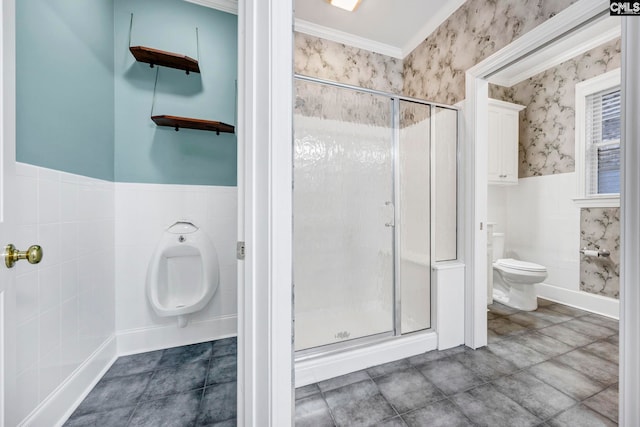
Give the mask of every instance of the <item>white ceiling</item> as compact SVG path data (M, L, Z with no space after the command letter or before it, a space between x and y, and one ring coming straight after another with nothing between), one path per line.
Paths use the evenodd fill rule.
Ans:
M294 0L296 27L298 31L357 47L399 58L403 58L414 49L448 17L463 4L465 0L363 0L355 12L349 12L330 5L327 0Z
M295 29L300 32L375 52L398 58L403 58L410 53L456 10L463 4L466 0L363 0L355 12L349 12L330 5L327 0L294 0L295 16ZM185 0L190 2L237 14L237 0Z

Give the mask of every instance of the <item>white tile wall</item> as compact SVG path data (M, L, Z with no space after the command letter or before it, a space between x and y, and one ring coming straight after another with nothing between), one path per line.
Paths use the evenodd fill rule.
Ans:
M237 215L237 187L173 185L126 183L115 183L116 226L115 231L116 259L116 328L118 332L175 325L176 319L157 317L147 302L145 287L147 267L152 254L167 227L180 219L188 219L205 231L214 244L218 253L220 269L220 286L211 301L202 311L190 316L192 321L202 321L237 314L237 272L236 267Z
M507 255L515 255L519 258L546 266L548 271L548 277L544 283L571 290L579 291L579 257L580 211L572 200L576 190L575 173L566 173L519 179L517 186L507 187L506 194L507 218L505 248Z
M16 264L17 322L17 396L19 419L23 419L93 353L115 331L114 306L114 183L19 163L16 169L20 197L16 206L17 230L16 246L22 250L35 242L43 247L44 254L42 262L37 266L21 263Z

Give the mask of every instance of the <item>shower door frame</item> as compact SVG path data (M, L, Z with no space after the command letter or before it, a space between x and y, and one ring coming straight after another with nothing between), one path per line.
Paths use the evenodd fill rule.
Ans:
M400 197L400 158L399 154L400 140L400 102L404 101L427 106L429 107L429 133L428 137L429 165L429 210L430 220L429 229L430 265L429 270L431 271L436 262L435 249L435 198L436 192L434 187L435 177L435 131L434 120L436 107L454 111L459 118L460 107L427 101L383 91L347 84L295 73L294 78L294 88L296 81L302 81L329 86L352 91L386 97L392 102L391 112L392 117L390 130L392 134L392 195L394 206L394 222L392 238L393 264L392 285L393 299L392 330L361 337L295 351L295 340L293 347L296 362L322 356L396 339L405 336L428 333L434 331L434 297L433 280L430 274L429 287L430 299L429 304L430 316L429 327L415 331L403 334L401 326L402 320L402 298L401 294L402 286L399 266L401 262L400 254L401 240L400 232L401 228L401 222L399 213L401 208ZM295 297L292 311L295 320ZM295 124L293 130L294 136L292 143L295 139ZM296 207L292 205L292 216Z

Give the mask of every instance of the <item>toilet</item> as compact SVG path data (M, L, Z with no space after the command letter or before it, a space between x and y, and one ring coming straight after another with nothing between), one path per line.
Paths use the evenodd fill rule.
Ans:
M178 221L166 230L152 256L148 266L146 281L146 288L148 300L155 313L162 317L176 317L179 327L185 327L188 322L188 314L197 312L205 307L213 296L219 286L219 267L217 253L213 244L205 233L192 223L187 221Z
M493 300L514 308L527 311L532 311L537 309L537 300L535 284L540 283L546 279L547 275L547 271L545 267L537 264L510 258L502 258L504 255L504 233L493 233Z

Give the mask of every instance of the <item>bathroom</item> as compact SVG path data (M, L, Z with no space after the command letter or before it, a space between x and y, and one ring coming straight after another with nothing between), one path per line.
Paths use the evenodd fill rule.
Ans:
M131 277L144 275L144 262L135 262L135 258L141 252L135 246L143 237L134 240L127 240L129 233L136 233L140 230L127 229L127 224L118 220L118 214L127 219L134 214L144 222L155 223L156 227L150 226L148 230L143 230L146 234L145 241L149 242L142 250L150 254L154 248L162 233L162 228L179 219L189 219L205 228L210 227L207 232L216 244L221 265L221 284L216 298L224 297L224 305L215 308L236 307L236 288L223 288L224 283L235 283L229 277L235 273L235 241L236 215L235 210L236 196L234 191L214 196L224 199L225 203L218 203L212 199L212 205L204 208L220 213L220 205L231 210L224 213L225 218L220 218L218 225L208 225L209 216L202 222L204 214L200 213L198 203L204 197L209 197L208 192L199 185L186 195L171 188L149 194L142 194L137 190L146 189L150 182L137 182L135 177L121 184L115 177L118 157L113 159L114 178L108 176L109 166L101 172L106 178L98 181L78 178L78 175L90 176L101 167L91 162L97 158L107 159L107 166L110 161L108 151L97 155L100 144L95 147L90 144L100 138L92 133L86 138L87 146L74 147L74 151L86 149L92 154L84 156L80 153L73 153L85 169L74 171L75 176L59 173L48 174L48 171L34 170L30 167L22 167L20 185L26 187L19 194L34 194L34 188L40 188L41 198L53 194L60 194L60 200L53 197L48 200L38 200L34 197L25 197L20 201L26 205L21 209L25 223L19 227L21 232L14 241L19 248L26 247L36 241L44 247L53 247L46 254L53 254L53 259L44 259L51 264L41 266L43 271L39 270L35 272L20 264L17 267L18 281L33 293L31 299L39 290L38 279L42 285L51 279L48 275L51 269L54 278L61 277L78 277L78 281L91 283L90 288L82 288L83 293L78 293L67 300L71 300L70 304L78 304L82 301L92 304L84 309L81 325L85 333L81 337L87 345L81 355L72 355L77 361L86 361L89 354L95 354L89 350L105 349L99 346L114 331L118 332L118 346L122 343L127 346L117 350L117 354L125 354L139 351L133 347L146 345L151 348L164 339L164 333L169 334L164 346L178 345L185 335L173 336L168 322L159 321L149 322L149 318L153 319L151 312L130 312L135 319L127 319L125 313L117 311L122 301L116 303L108 290L111 283L118 283L115 278L119 270L110 268L111 265L119 265L115 257L121 257L122 262L134 270ZM21 401L21 414L27 414L41 403L50 391L57 388L69 372L70 368L64 371L55 366L55 361L68 356L62 353L67 349L64 333L55 331L43 333L43 336L56 338L54 344L50 341L39 344L37 340L28 339L37 335L40 327L55 327L50 316L57 316L55 304L49 305L48 298L63 299L62 292L71 292L71 290L60 288L60 297L46 294L48 288L43 285L42 289L45 293L37 297L44 304L42 313L38 312L38 317L19 317L25 327L19 335L23 340L23 345L29 346L29 353L38 355L22 359L30 362L29 369L23 369L25 383L21 382L25 399ZM420 97L451 104L464 99L463 84L453 90L425 87ZM222 311L220 318L207 318L199 319L204 321L211 320L211 324L206 326L215 328L215 337L221 337L234 334L237 311L226 312ZM139 75L132 75L130 83L144 86L145 97L139 103L140 110L147 108L145 115L152 108L153 100L154 71L138 63L141 66L133 70L141 73L143 69L151 74L152 80L142 82ZM386 71L390 68L397 71L391 72L402 74L404 67L418 66L391 60L390 64L383 65L384 73L365 74L360 78L351 74L355 84L362 86L367 81L377 83L385 80ZM115 110L113 121L115 125L111 128L102 121L95 124L95 129L101 130L97 134L106 139L112 138L117 144L118 138L115 134L118 130L118 111L115 106L111 107L107 98L106 104L101 104L106 110L106 117L109 117L109 110ZM198 90L188 86L192 81L181 79L180 86L175 81L175 86L166 92L158 91L155 112L164 101L180 92L191 89ZM115 290L116 297L123 296L125 302L130 298L140 307L145 298L143 289L137 289L135 296L131 288ZM97 95L88 89L102 88L105 92L117 93L117 78L110 83L107 76L100 84L84 89L85 94ZM132 43L138 43L135 38L137 29L144 28L144 17L134 13ZM47 73L47 68L43 66L45 56L40 56L31 59L39 61L30 69L35 73ZM127 139L123 139L120 149L123 155L121 161L126 163L129 150L135 150L135 145L124 145ZM419 94L416 88L423 84L419 81L406 81L401 84L407 86L404 92L411 93L411 87L414 86L414 95ZM59 248L75 247L79 252L71 254L72 258L62 259ZM78 227L77 239L86 239L76 245L63 239L74 235L67 232ZM126 22L127 29L118 37L128 38L129 15L118 17L118 23ZM371 56L355 49L353 55L368 63ZM97 362L94 372L89 364L83 363L95 377L100 374L99 366L105 366ZM132 61L126 48L121 57L115 56L115 61ZM44 102L40 94L52 89L46 87L33 97L35 103ZM43 209L38 214L36 203L50 203L55 207ZM66 28L68 23L61 23L48 15L44 15L48 22L57 23ZM35 384L42 388L37 396L33 397L33 389L26 390ZM216 186L232 187L233 183L221 179ZM94 97L92 101L85 101L84 105L99 109ZM40 354L38 349L33 347L41 345L53 351ZM229 123L236 123L235 119L233 115L219 118ZM171 214L157 220L150 215L159 214L160 210L164 216L165 211ZM64 69L48 71L63 76L69 71ZM190 32L189 46L195 45L196 35ZM119 200L122 205L118 205L118 187L122 196L128 194L129 198ZM174 183L166 185L190 185L179 178ZM48 217L49 213L58 209L60 210L59 217ZM138 201L140 205L140 211L134 213L131 208ZM89 27L94 31L98 28L109 31L97 23ZM306 36L297 33L296 40L305 40ZM211 136L216 142L227 135ZM78 199L79 203L65 203L67 195L73 202ZM167 329L150 327L156 324L165 325ZM191 327L199 323L195 322L184 329L191 332ZM55 160L55 151L46 154ZM61 266L67 263L75 263L77 270L71 265ZM201 46L204 41L203 35L199 34ZM464 52L464 47L457 46L456 50ZM323 68L324 71L331 73L331 67ZM110 347L111 354L116 354L115 348ZM303 42L298 48L303 49L307 42ZM181 129L178 135L190 131ZM195 341L199 338L189 337L189 341ZM190 55L196 57L197 53L189 51ZM234 91L228 99L235 99ZM225 257L227 261L226 267L222 267ZM71 268L72 271L63 271L62 268ZM60 105L56 104L52 109L59 109ZM186 210L177 209L178 206L184 206ZM226 89L233 89L233 82ZM222 278L226 269L227 279ZM167 158L155 158L160 162ZM65 279L59 283L71 283ZM96 361L100 360L101 355L97 354ZM113 102L114 106L118 101L117 96ZM60 96L55 100L64 99L64 96ZM108 58L101 58L108 64ZM141 344L141 338L148 340ZM76 400L68 398L67 403ZM85 15L90 16L86 12L79 9ZM221 168L211 168L219 172ZM96 245L100 249L94 253ZM125 257L124 253L129 249L131 249ZM173 135L173 129L167 129ZM318 45L310 42L313 47ZM127 301L121 306L126 307ZM41 11L47 11L45 6ZM456 90L462 91L456 95ZM157 224L162 225L158 230ZM473 65L470 60L468 66ZM56 129L54 125L49 129ZM56 189L57 183L61 187ZM422 55L416 52L415 56ZM149 122L150 127L155 126ZM120 248L124 251L121 255ZM228 260L233 260L232 265ZM371 79L371 75L377 76ZM119 171L125 173L124 169Z

